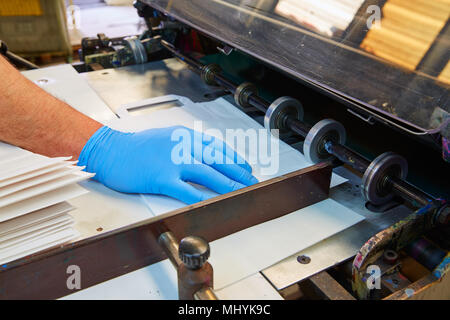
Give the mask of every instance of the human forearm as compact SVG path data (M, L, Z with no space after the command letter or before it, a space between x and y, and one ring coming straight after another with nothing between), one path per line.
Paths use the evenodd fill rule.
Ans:
M0 72L2 79L0 86L0 140L23 148L38 153L49 156L72 156L77 159L83 147L95 131L99 129L102 125L96 121L82 114L49 94L23 76L0 55Z
M161 194L177 198L189 204L208 199L211 195L192 186L189 182L203 185L219 193L230 192L258 182L251 174L252 168L234 151L228 149L223 141L183 127L175 127L150 129L135 133L124 133L105 127L52 96L24 77L0 56L0 72L3 82L0 83L0 140L48 156L72 156L79 160L79 166L86 166L86 171L96 173L95 179L114 190L130 193L148 193ZM182 152L184 162L180 162L176 152L181 144L187 149ZM173 140L178 136L188 140L187 144ZM193 148L198 145L202 147L200 156Z

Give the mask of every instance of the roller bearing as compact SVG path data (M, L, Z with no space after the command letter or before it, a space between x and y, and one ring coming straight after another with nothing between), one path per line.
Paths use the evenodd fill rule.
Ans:
M219 65L213 63L211 64L205 65L201 70L201 77L203 81L207 84L212 86L216 86L217 84L215 80L215 75L216 73L220 73L222 71Z
M334 156L327 152L325 148L325 143L329 141L340 144L345 144L346 138L346 133L345 129L342 124L334 120L330 119L324 119L315 124L310 130L307 135L305 139L303 147L304 155L308 161L314 164L332 159Z
M247 82L244 82L236 88L234 96L235 103L239 106L245 110L246 109L253 109L251 105L249 104L248 100L250 96L254 94L257 95L257 89L255 85L251 83Z
M387 203L393 198L393 194L386 184L386 177L397 177L401 179L405 179L408 172L408 165L406 160L399 155L392 152L387 152L380 155L373 160L364 173L362 180L362 193L366 200L375 205L381 205Z
M285 122L286 115L302 122L304 114L302 105L299 101L293 98L285 96L277 99L270 105L266 112L264 120L264 125L266 129L270 132L275 133L271 131L278 129L278 138L285 138L291 135L292 133L290 129L286 127Z

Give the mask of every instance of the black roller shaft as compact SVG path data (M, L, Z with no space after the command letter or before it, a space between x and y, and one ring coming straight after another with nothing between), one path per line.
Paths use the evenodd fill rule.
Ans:
M180 52L172 45L166 41L165 40L161 40L161 45L171 52L174 55L191 66L196 68L198 72L199 71L203 68L203 64L185 55Z
M405 181L394 176L390 177L386 177L387 181L391 186L392 192L404 199L408 200L413 203L417 203L420 206L424 206L430 203L434 199L432 197Z
M236 90L237 86L224 77L218 74L214 74L214 78L217 84L221 85L223 87L228 90L232 93Z
M269 107L269 103L260 97L256 95L253 94L249 96L248 100L249 104L250 104L256 108L260 111L264 113L266 112Z
M286 126L290 128L291 130L304 138L306 138L307 135L311 128L310 126L296 119L289 117L288 116L285 120L285 122Z
M325 144L327 152L333 155L341 161L363 174L371 163L368 160L342 145L330 141ZM395 177L387 177L387 182L394 193L403 198L414 203L415 202L423 206L427 205L433 198L405 181ZM203 64L181 53L168 42L161 40L161 44L178 58L195 68L201 73L204 66ZM285 125L300 136L305 138L312 127L296 119L287 116L285 120ZM252 93L248 99L248 103L265 114L270 105L266 100ZM213 74L215 82L227 90L234 94L237 88L236 85L221 75L215 73Z
M325 147L328 153L330 153L343 162L349 165L363 175L370 163L368 160L359 155L342 145L330 142L325 143Z

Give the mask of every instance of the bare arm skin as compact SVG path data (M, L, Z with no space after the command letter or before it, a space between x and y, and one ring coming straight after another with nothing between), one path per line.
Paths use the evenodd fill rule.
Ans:
M0 141L21 147L30 151L52 157L57 156L73 156L76 160L89 138L103 125L77 111L65 103L54 97L26 78L0 55Z

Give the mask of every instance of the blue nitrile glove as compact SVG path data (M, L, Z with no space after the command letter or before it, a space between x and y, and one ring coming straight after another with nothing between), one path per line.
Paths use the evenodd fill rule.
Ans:
M144 193L161 194L173 197L190 204L204 200L211 197L186 182L203 185L221 194L229 192L257 183L257 179L251 175L251 167L241 157L222 141L217 139L181 126L155 129L151 129L135 133L123 133L104 126L94 133L84 147L79 158L79 166L86 166L86 171L96 173L95 179L114 190L127 193Z

